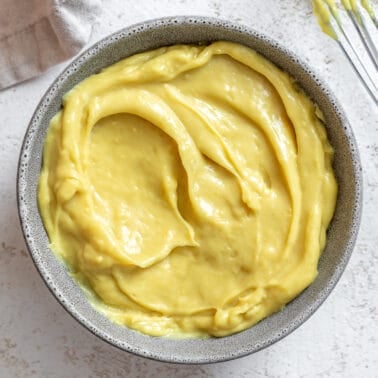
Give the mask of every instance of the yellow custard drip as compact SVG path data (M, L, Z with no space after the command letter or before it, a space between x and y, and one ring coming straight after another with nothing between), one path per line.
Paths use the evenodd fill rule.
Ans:
M62 110L52 120L45 144L38 196L40 211L54 251L68 266L75 280L92 293L93 304L113 321L148 334L178 337L225 336L247 328L280 309L304 290L316 277L318 260L326 242L326 230L334 212L337 188L331 164L333 153L317 108L288 75L253 50L231 42L217 42L207 46L181 45L157 49L127 58L80 83L65 96Z
M334 1L320 0L314 0L312 1L314 13L319 25L324 33L334 39L338 39L335 31L331 24L331 18L334 14L338 19L337 10Z
M366 11L368 13L372 20L375 20L376 18L374 9L370 1L368 0L361 0L361 4Z

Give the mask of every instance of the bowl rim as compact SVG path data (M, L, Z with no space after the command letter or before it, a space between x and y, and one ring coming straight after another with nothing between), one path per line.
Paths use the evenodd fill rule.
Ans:
M341 277L348 263L356 241L361 220L362 208L362 196L363 190L362 169L360 157L355 136L342 108L332 92L316 70L301 59L294 53L271 37L264 34L248 26L232 21L213 17L194 15L184 15L155 18L137 23L121 29L101 39L84 50L72 60L68 62L64 69L55 78L38 103L27 128L25 134L20 152L17 170L17 203L19 219L25 243L37 270L48 288L58 302L72 317L93 334L113 346L133 354L157 361L182 364L205 364L221 362L231 360L249 355L261 350L275 343L288 335L300 326L315 313L332 291ZM33 128L33 123L44 102L60 79L65 76L69 77L75 64L79 67L92 52L96 50L101 51L102 47L107 47L109 42L114 43L120 37L134 34L141 30L147 30L162 26L180 26L195 23L206 23L212 27L221 26L233 31L242 31L252 38L262 39L266 43L287 56L291 61L295 61L313 75L322 89L327 92L327 96L337 110L342 121L344 131L349 137L349 148L353 148L351 155L357 185L354 193L356 206L353 212L352 222L350 227L351 231L347 246L344 250L342 263L335 271L328 281L330 282L318 297L312 303L311 309L303 316L299 316L285 329L259 345L247 348L236 353L219 355L215 360L204 356L199 357L177 358L177 356L156 354L144 349L134 348L126 343L121 343L117 340L108 337L105 332L92 324L90 319L84 318L76 311L74 305L62 300L56 288L47 277L43 264L37 257L37 252L29 241L27 225L28 221L24 213L25 208L24 195L27 185L24 185L26 172L21 167L27 166L28 160L26 153L28 146L28 141L38 130Z

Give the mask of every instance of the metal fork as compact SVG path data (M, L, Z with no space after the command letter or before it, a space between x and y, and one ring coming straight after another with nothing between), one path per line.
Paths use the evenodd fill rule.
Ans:
M378 22L372 5L369 0L342 0L338 3L333 0L313 0L313 7L319 23L323 31L337 41L340 47L368 92L376 104L378 104L378 54L376 45L378 38Z

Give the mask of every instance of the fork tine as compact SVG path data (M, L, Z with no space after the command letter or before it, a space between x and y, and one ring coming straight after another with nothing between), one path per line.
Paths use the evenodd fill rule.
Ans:
M367 76L371 83L369 83L373 86L374 90L370 88L369 84L366 81L366 80L354 62L354 61L351 55L345 48L341 42L337 40L338 43L341 49L349 61L351 63L352 67L358 76L359 76L360 80L372 98L376 104L378 104L378 100L377 89L374 82L371 77L367 72L366 68L362 65L362 66L367 74Z
M378 70L377 56L378 56L377 50L367 28L364 20L361 14L358 15L358 20L355 14L351 10L347 10L347 13L351 21L366 49L366 50L370 57L376 69ZM357 21L360 20L360 22Z
M369 72L365 65L360 58L360 57L355 48L348 35L340 24L338 24L338 26L345 40L345 41L353 53L354 55L354 59L356 59L362 68L365 74L369 79L376 90L376 85ZM350 61L351 61L354 66L355 66L352 56L348 53L344 46L342 41L338 40L340 46L346 51L346 52Z
M361 59L352 42L344 28L335 4L334 0L313 0L314 9L316 13L323 31L335 39L362 83L376 104L378 104L378 93L376 81L372 77L369 69ZM371 62L371 68L375 68L375 74L378 74L377 49L362 16L355 2L352 7L348 0L342 0L344 8L357 33L363 44ZM370 18L377 28L377 23L373 9L368 9L370 3L364 2L362 5L368 13Z
M368 0L361 0L361 4L369 16L369 17L373 22L373 23L378 30L378 22L375 14L374 9L370 3L370 1Z

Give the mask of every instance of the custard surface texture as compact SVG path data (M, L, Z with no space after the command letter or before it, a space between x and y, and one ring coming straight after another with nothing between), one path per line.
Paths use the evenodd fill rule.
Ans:
M328 141L319 111L287 74L249 48L229 42L216 42L208 46L177 45L143 53L127 58L84 80L65 96L62 109L52 120L46 139L38 195L39 207L53 250L68 266L73 277L91 293L91 300L98 309L115 322L150 335L182 337L225 336L247 328L280 309L305 289L316 278L318 260L325 245L326 231L333 214L337 195L337 187L332 168L333 151Z

